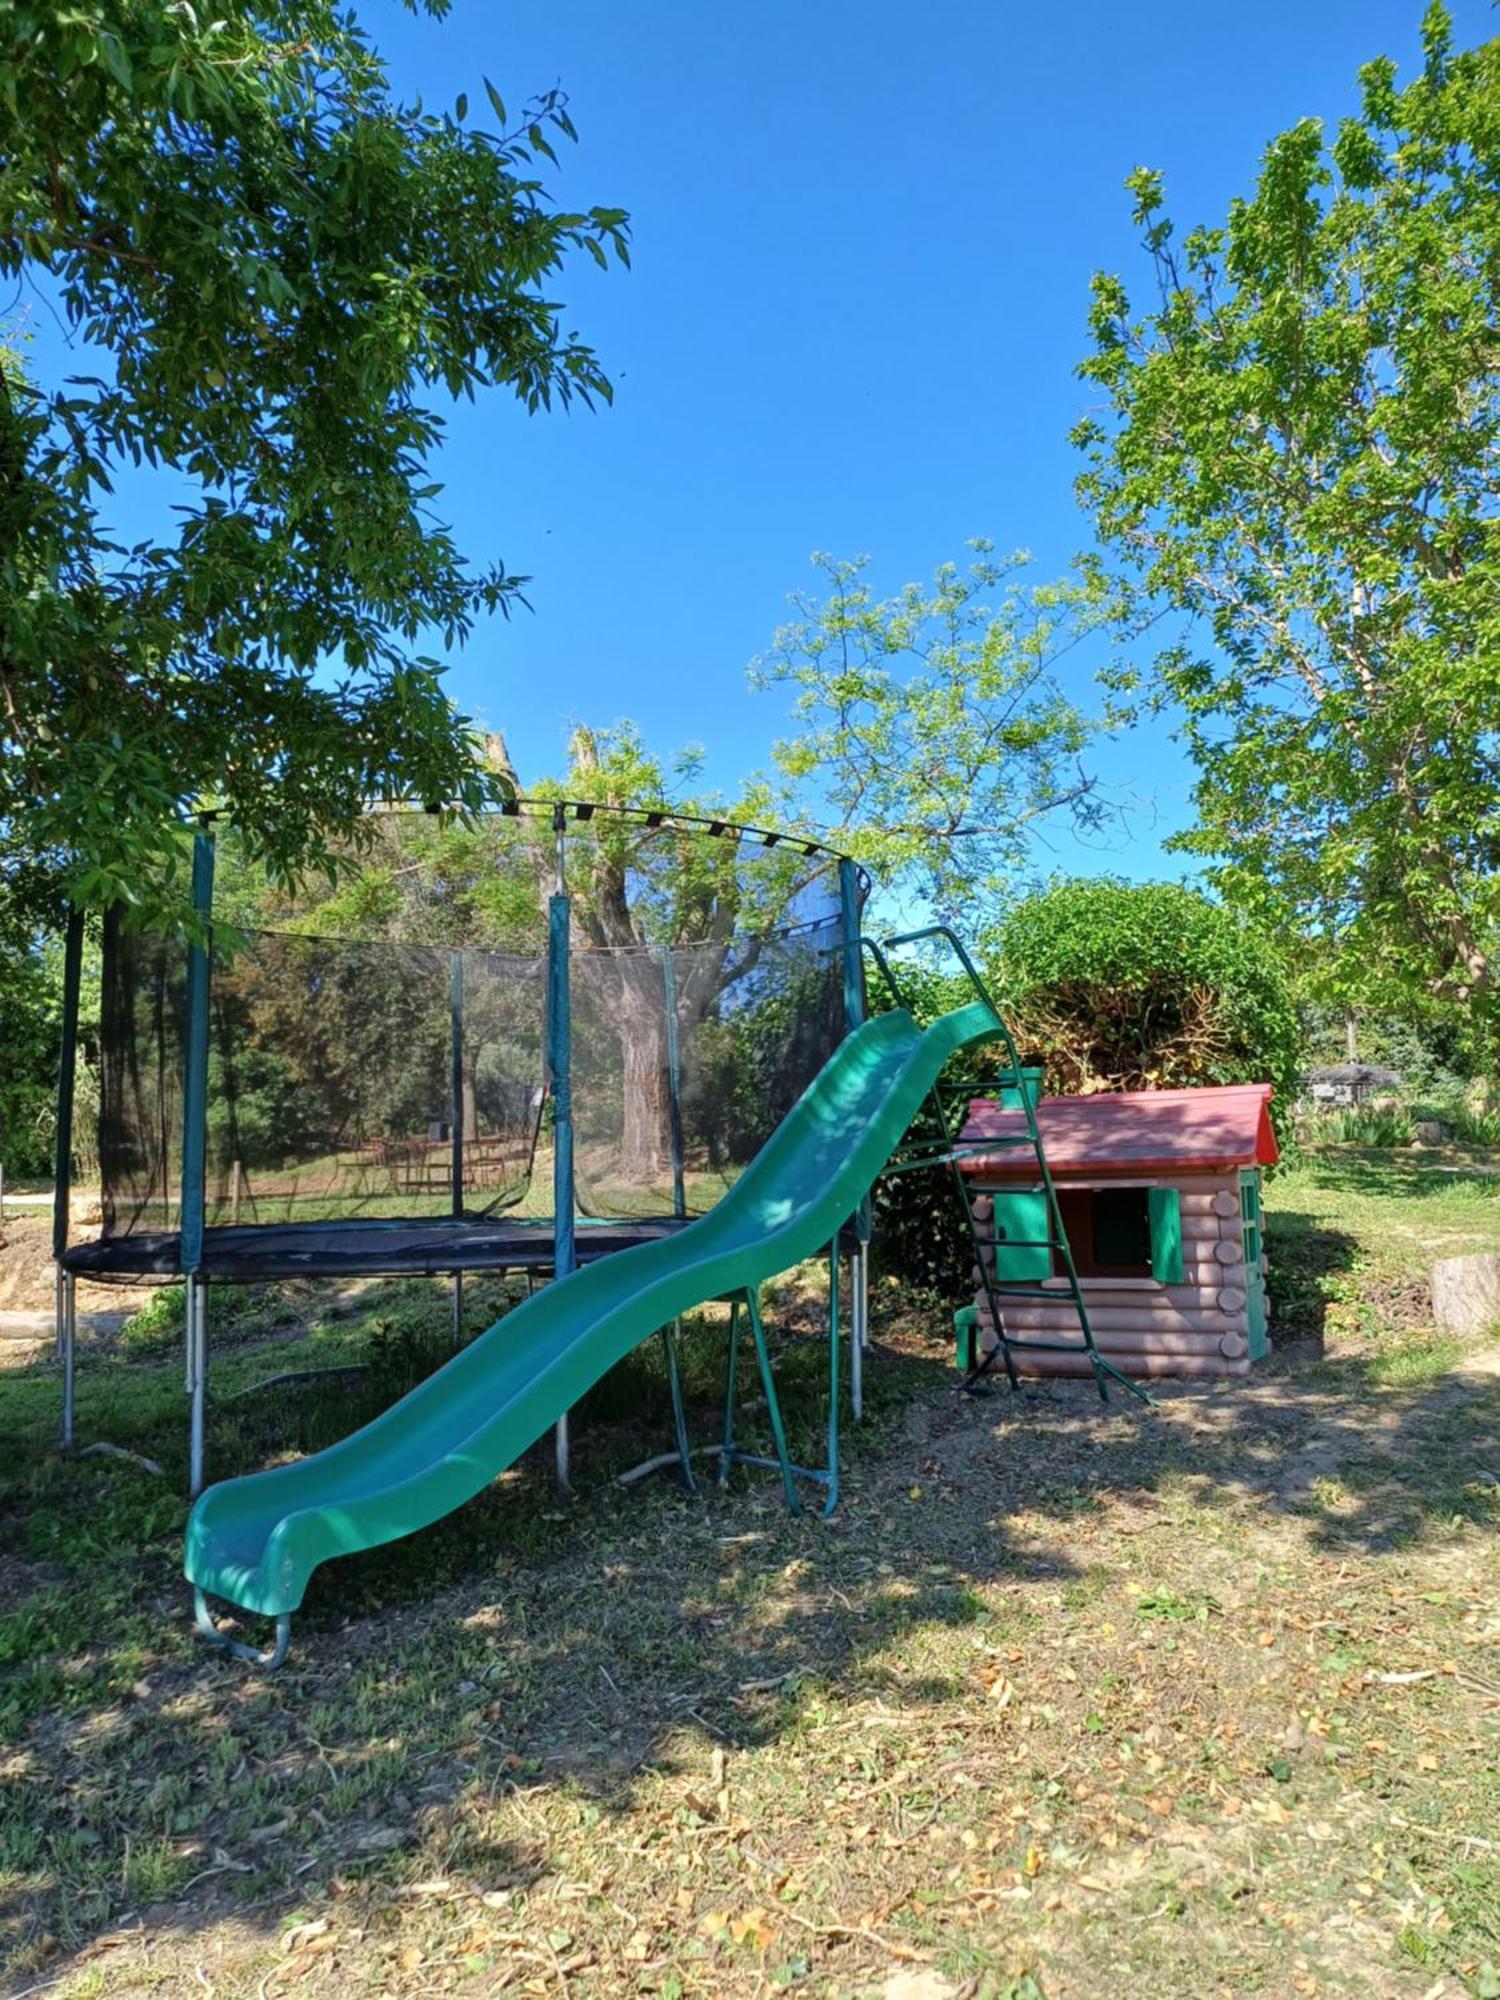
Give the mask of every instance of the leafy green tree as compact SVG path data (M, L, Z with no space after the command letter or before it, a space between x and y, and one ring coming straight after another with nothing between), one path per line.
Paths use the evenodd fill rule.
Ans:
M40 859L78 901L157 897L180 864L173 817L205 801L226 807L253 855L283 876L324 858L366 799L405 795L477 805L493 787L432 659L414 650L429 631L451 646L514 597L522 578L467 561L436 513L430 461L444 430L438 403L504 386L529 408L610 395L598 358L566 329L552 291L572 254L626 257L623 211L558 212L537 176L557 134L573 135L563 98L549 93L514 122L487 84L496 131L400 102L355 15L327 0L221 0L210 9L115 0L13 0L0 27L0 272L48 298L81 348L78 374L42 384L0 351L0 818L18 883ZM108 525L113 480L122 468L178 520L174 534L124 541Z
M224 1046L240 1045L237 1092L253 1102L219 1151L254 1165L277 1154L276 1135L315 1126L318 1150L334 1151L353 1135L423 1129L447 1101L448 970L442 947L471 946L538 959L546 952L546 904L555 887L556 840L547 815L460 820L407 812L378 818L357 852L337 856L328 875L300 882L290 894L271 880L231 830L222 837L215 910L244 929L279 929L375 943L373 956L349 966L335 953L315 981L308 971L320 948L265 944L238 960L228 939L214 981L226 1022ZM793 842L742 853L734 843L675 826L604 814L565 825L565 859L573 929L574 1069L581 1173L639 1188L660 1183L672 1150L666 1040L668 953L681 1042L716 1015L715 1060L767 1073L781 1061L781 1095L808 1079L785 1054L796 1038L786 1030L774 1057L775 1011L752 1033L750 1023L767 950L770 932L795 920L804 891L820 876L826 912L828 861ZM530 796L735 818L721 800L697 794L698 753L660 758L628 722L610 729L574 731L566 776L527 787ZM478 1133L486 1088L541 1080L540 987L476 970L465 986L464 1133ZM840 972L820 937L805 947L817 967L778 966L778 980L837 990ZM485 754L491 776L508 790L520 787L501 738L490 737ZM823 1048L837 1026L822 1036L810 1011L809 1039ZM764 796L748 792L737 811L759 811ZM300 1090L304 1103L288 1120L287 1099Z
M1302 1034L1286 970L1268 939L1240 914L1183 885L1099 879L1061 881L1010 909L989 941L987 953L998 994L1024 1058L1043 1064L1049 1089L1068 1093L1267 1081L1275 1085L1277 1117L1288 1115L1298 1085Z
M1252 194L1233 203L1225 224L1175 239L1158 175L1142 168L1129 181L1156 285L1150 308L1138 314L1120 277L1094 279L1091 353L1080 371L1101 399L1074 434L1088 461L1077 487L1112 567L1116 609L1133 647L1154 623L1174 616L1148 666L1126 663L1116 677L1130 714L1175 713L1197 768L1198 826L1178 844L1215 860L1217 886L1275 933L1307 935L1325 996L1392 1009L1434 998L1474 1010L1495 1045L1500 1024L1500 540L1495 494L1500 438L1500 39L1455 54L1447 12L1435 3L1424 17L1424 70L1403 88L1384 58L1362 70L1363 107L1331 139L1310 119L1272 141Z
M11 1179L52 1174L58 1061L61 1041L61 954L55 948L41 954L9 938L0 938L0 1162Z
M941 565L930 587L912 583L892 598L878 599L863 578L868 559L812 558L830 588L826 598L794 594L795 619L776 633L771 648L750 669L755 686L792 690L794 733L776 746L776 762L790 793L785 809L829 824L825 837L866 864L885 890L914 889L948 912L1006 891L1007 877L1030 860L1030 837L1041 822L1063 813L1096 825L1104 810L1080 759L1092 727L1057 683L1057 665L1098 623L1095 591L1070 582L1028 587L1021 580L1025 557L996 561L990 543L975 540L969 566Z

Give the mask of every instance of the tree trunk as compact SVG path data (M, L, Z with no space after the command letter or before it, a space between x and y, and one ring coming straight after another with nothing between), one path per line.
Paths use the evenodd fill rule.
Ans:
M663 991L659 964L643 954L639 957L621 955L619 1028L624 1072L623 1120L619 1172L625 1181L648 1184L665 1176L670 1164L670 1130Z

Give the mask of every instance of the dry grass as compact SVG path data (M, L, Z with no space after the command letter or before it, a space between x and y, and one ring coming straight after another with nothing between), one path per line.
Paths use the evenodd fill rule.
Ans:
M580 1498L561 1503L538 1456L448 1529L318 1576L289 1667L269 1681L193 1651L174 1568L181 1507L130 1464L25 1461L12 1477L35 1511L30 1529L9 1521L12 1693L28 1688L0 1774L0 1915L16 1991L41 1983L61 1994L514 1994L1114 1996L1129 1993L1441 1996L1500 1993L1500 1564L1500 1377L1493 1354L1452 1355L1414 1324L1378 1343L1334 1310L1328 1358L1236 1386L1178 1385L1152 1414L1099 1404L1081 1384L964 1400L916 1326L883 1322L878 1416L856 1445L838 1518L789 1520L768 1484L692 1499L665 1486L621 1492L608 1476L647 1440L617 1415L582 1431ZM783 1357L805 1427L817 1417L805 1343L789 1339ZM32 1378L1 1386L32 1436ZM163 1369L135 1366L112 1383L143 1398ZM709 1431L706 1361L696 1372L695 1430ZM35 1530L48 1509L71 1525L62 1543Z

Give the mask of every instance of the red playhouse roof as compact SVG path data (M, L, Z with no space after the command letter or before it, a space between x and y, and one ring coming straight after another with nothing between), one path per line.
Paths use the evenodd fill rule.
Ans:
M1268 1112L1273 1091L1269 1083L1043 1098L1037 1107L1037 1122L1050 1169L1058 1176L1224 1171L1240 1167L1274 1164L1280 1156ZM1026 1129L1023 1112L1003 1110L991 1099L974 1099L960 1140L967 1145L983 1139L1024 1136ZM1033 1179L1037 1169L1028 1149L1015 1147L961 1157L963 1171L987 1178Z

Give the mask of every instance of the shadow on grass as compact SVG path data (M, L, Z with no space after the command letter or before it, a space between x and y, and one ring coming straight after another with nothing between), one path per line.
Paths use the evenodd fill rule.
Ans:
M1346 1231L1328 1226L1309 1208L1298 1208L1293 1197L1284 1194L1277 1208L1267 1217L1267 1252L1270 1262L1266 1288L1276 1343L1308 1341L1323 1343L1330 1304L1355 1266L1360 1249L1356 1238Z
M288 1909L329 1884L391 1886L433 1861L490 1895L520 1893L558 1863L545 1823L518 1834L506 1802L565 1790L596 1815L625 1814L646 1782L693 1765L705 1742L747 1747L794 1739L834 1703L970 1705L981 1697L963 1675L932 1672L923 1633L974 1625L989 1644L1026 1634L1035 1585L1085 1604L1099 1581L1079 1552L1084 1521L1119 1503L1216 1511L1255 1505L1303 1523L1310 1546L1376 1562L1459 1518L1493 1529L1497 1516L1482 1476L1500 1429L1500 1378L1448 1378L1393 1393L1372 1361L1340 1362L1243 1385L1173 1387L1155 1415L1062 1383L963 1399L939 1356L872 1354L869 1423L850 1439L843 1510L833 1522L788 1518L772 1483L737 1474L725 1493L618 1488L618 1469L668 1441L660 1366L648 1349L607 1383L575 1425L576 1500L558 1495L546 1440L475 1502L419 1536L317 1573L296 1626L293 1660L270 1679L201 1653L188 1638L180 1555L181 1403L176 1368L115 1365L86 1389L83 1420L164 1462L164 1481L120 1460L58 1462L38 1425L56 1385L39 1373L0 1386L0 1406L23 1411L6 1453L0 1536L13 1564L0 1705L11 1750L0 1813L0 1935L21 1983L125 1923L191 1934L230 1915L273 1936ZM268 1448L358 1420L363 1390L331 1405L302 1392L275 1406L220 1400L213 1460L223 1470L258 1462ZM821 1343L783 1339L777 1357L795 1450L814 1456L820 1430ZM698 1442L716 1437L721 1334L705 1325L687 1343L690 1422Z
M1447 1148L1414 1152L1399 1148L1336 1147L1308 1148L1303 1157L1303 1169L1329 1190L1406 1201L1469 1194L1500 1200L1500 1170L1494 1149Z

